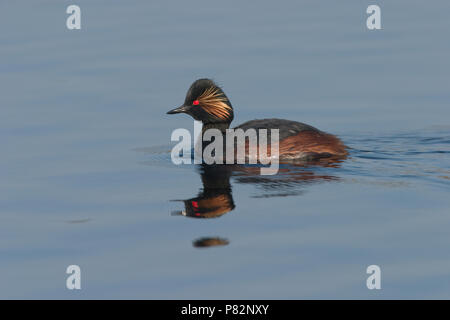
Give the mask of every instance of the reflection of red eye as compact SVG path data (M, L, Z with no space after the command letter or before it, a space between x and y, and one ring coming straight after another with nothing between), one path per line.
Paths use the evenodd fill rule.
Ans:
M193 105L199 105L199 101L198 100L194 100L193 103Z

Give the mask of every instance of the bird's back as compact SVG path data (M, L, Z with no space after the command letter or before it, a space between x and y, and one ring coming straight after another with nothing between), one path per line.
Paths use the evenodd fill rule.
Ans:
M260 129L268 129L268 143L270 143L270 129L279 129L279 154L280 160L310 160L327 157L342 157L347 155L346 147L336 136L326 133L314 127L300 122L288 120L272 118L273 119L259 119L246 122L233 129L242 129L245 131L249 129L254 129L258 131Z
M308 131L321 132L318 129L306 124L300 122L282 119L272 118L268 119L257 119L245 122L234 129L243 129L244 131L251 128L256 130L263 129L279 129L279 137L280 141L290 136L295 135L303 131Z

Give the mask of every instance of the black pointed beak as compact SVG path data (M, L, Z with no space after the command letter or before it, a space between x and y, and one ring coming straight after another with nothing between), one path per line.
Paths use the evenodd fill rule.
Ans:
M184 104L182 105L181 106L171 110L166 113L168 114L173 114L182 113L186 112L189 108L190 107L186 106Z

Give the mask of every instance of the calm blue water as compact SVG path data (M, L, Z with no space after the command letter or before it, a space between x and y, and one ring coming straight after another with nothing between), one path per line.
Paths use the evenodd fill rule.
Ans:
M200 1L76 1L82 11L82 30L70 31L65 28L66 8L72 1L4 1L0 3L0 223L0 298L238 298L275 298L450 298L450 114L449 1L376 1L382 7L382 31L367 31L365 9L375 1L260 1L256 3ZM235 125L254 118L277 117L301 121L340 136L352 150L349 159L331 166L284 166L277 177L263 177L241 170L212 173L195 166L175 167L170 161L170 133L177 128L192 128L193 123L186 115L170 116L164 112L180 104L192 80L210 76L223 86L235 109ZM208 194L220 209L209 219L190 218L179 214L186 209L182 201L201 198ZM66 290L66 268L75 263L82 269L82 290ZM382 290L366 289L366 268L374 263L382 269ZM210 243L220 246L198 247Z

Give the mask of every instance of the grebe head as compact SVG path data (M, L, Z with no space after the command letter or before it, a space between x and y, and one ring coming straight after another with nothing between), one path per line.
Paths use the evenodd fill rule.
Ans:
M192 84L187 93L184 103L179 107L167 112L167 114L185 113L191 116L196 120L201 121L205 124L224 123L230 123L233 119L234 116L232 106L222 89L209 79L199 79Z

